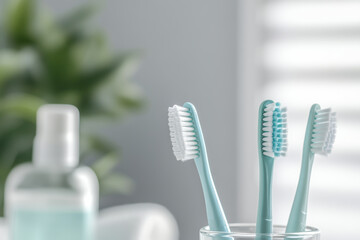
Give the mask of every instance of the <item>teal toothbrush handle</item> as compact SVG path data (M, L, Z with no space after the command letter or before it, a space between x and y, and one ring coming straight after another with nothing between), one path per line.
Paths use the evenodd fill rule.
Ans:
M193 122L195 126L195 130L199 143L199 157L195 158L195 162L200 178L204 195L208 222L211 231L219 231L229 233L230 229L219 198L212 177L208 159L207 154L206 147L204 139L202 132L200 123L195 107L190 103L188 102L184 104L184 107L189 108L192 114L193 118ZM223 238L226 239L232 239L230 238Z
M300 176L298 184L294 201L292 207L286 230L287 233L292 233L301 232L305 231L306 225L307 209L308 197L310 181L312 166L313 164L314 154L304 154L302 164Z
M263 116L264 110L268 104L274 103L271 99L263 102L260 106L259 110L258 131L258 143L259 165L259 198L257 214L256 233L263 234L272 234L272 178L273 172L274 158L264 155L262 150L263 140ZM269 237L265 237L266 240L271 239L270 235ZM257 240L265 238L258 238L257 236Z
M320 108L319 104L314 104L311 109L310 112L306 130L303 149L302 163L299 181L298 184L293 204L286 229L286 233L292 233L301 232L305 231L306 225L307 210L308 200L309 187L314 155L311 150L312 134L316 110Z
M258 233L268 234L272 233L272 178L274 159L270 157L266 156L262 156L262 161L260 161L260 170L259 193L259 199L257 216L256 231Z
M195 161L200 178L204 195L206 205L206 209L208 221L209 226L211 230L216 231L226 232L230 232L230 231L223 209L216 190L211 174L209 164L205 157L200 157L195 159Z

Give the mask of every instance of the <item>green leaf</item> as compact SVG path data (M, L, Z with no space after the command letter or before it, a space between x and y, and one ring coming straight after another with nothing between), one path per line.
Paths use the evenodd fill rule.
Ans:
M35 123L30 124L15 118L14 117L7 120L12 120L16 123L15 126L7 126L11 128L2 134L0 141L0 170L1 168L0 175L6 175L13 167L22 162L31 160L31 157L27 153L31 152L31 148L33 144L33 138L35 133L34 129L35 127ZM2 121L2 124L10 125L5 123L7 121Z
M16 52L7 50L4 50L0 51L0 87L2 86L6 79L10 77L16 73L21 69L19 62L18 54Z
M119 158L117 154L113 152L106 155L102 158L97 160L92 166L93 169L97 175L100 179L104 177L110 173L115 167L119 162Z
M127 54L122 54L116 57L104 64L96 68L89 69L84 72L77 83L77 87L85 90L93 88L97 86L113 74L118 71L122 71L126 72L134 70L133 69L135 55L132 53Z
M73 32L77 30L84 25L88 21L90 17L92 17L98 8L96 4L94 3L89 3L91 4L86 4L79 7L72 11L72 12L68 13L63 17L59 19L58 23L60 27L64 30L68 32Z
M36 62L34 54L31 50L27 50L15 51L9 49L5 49L5 50L0 49L0 89L6 81L10 78L23 72L27 70L30 72L36 68L34 67Z
M6 98L1 101L0 102L0 114L13 114L31 122L35 122L36 120L36 112L39 107L44 104L45 104L45 101L32 95L18 94Z
M97 175L99 179L100 185L100 190L102 194L115 193L130 194L134 189L134 182L128 177L122 174L117 173L113 172L114 169L119 162L119 155L114 152L104 156L104 157L98 160L91 166L94 171Z
M85 38L81 40L81 42L74 43L72 50L73 52L73 56L80 65L82 70L86 71L88 69L93 69L108 63L111 58L112 60L113 55L110 49L109 49L106 37L101 31L95 31L97 32L86 33L82 33Z
M142 102L142 94L140 90L134 85L136 84L130 82L129 79L137 68L139 64L140 60L138 52L130 52L122 55L122 61L112 75L97 88L96 87L96 91L97 92L93 91L92 97L97 104L98 108L106 114L108 115L112 115L117 118L121 117L129 111L127 110L139 108Z
M144 99L143 99L138 95L132 95L128 94L124 96L120 96L119 99L120 103L127 109L133 109L135 110L142 109L145 103L144 104Z
M8 4L6 9L5 22L4 26L9 38L13 43L17 47L21 47L25 45L31 41L31 30L33 21L34 13L34 7L35 3L34 0L8 0L7 3Z
M91 148L92 148L98 151L105 153L114 152L115 147L113 143L109 142L109 141L102 138L98 135L94 136L95 135L90 135L92 136L87 136L90 138Z
M142 52L138 51L131 51L123 53L122 54L122 58L124 59L121 63L123 64L119 66L118 71L117 81L119 84L123 84L124 80L124 78L127 82L135 73L138 69L143 55Z
M129 177L122 174L112 174L108 176L107 177L100 180L100 191L102 194L117 193L126 194L130 194L134 191L135 187L133 180L129 178Z

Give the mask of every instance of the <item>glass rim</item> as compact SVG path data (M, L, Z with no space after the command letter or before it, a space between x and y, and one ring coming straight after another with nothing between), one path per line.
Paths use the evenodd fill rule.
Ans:
M320 234L320 230L314 227L308 226L306 226L305 231L301 232L291 233L280 232L266 233L260 233L245 231L236 231L232 232L232 230L230 233L219 231L213 231L209 230L209 226L205 226L200 229L200 234L208 235L213 236L219 236L219 235L223 236L225 235L231 237L276 237L281 238L288 237L293 238L298 237L315 236L319 236ZM256 228L256 224L254 223L230 223L229 226L230 228L243 227L251 227ZM275 228L286 229L286 225L274 225L273 227Z

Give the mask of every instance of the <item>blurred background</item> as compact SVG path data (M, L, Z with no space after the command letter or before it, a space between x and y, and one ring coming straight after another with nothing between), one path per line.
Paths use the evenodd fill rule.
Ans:
M0 51L0 182L2 188L8 172L16 165L30 160L36 108L44 103L68 103L76 105L80 109L82 120L82 163L91 166L99 176L102 193L100 207L142 202L154 202L165 206L173 213L179 224L181 239L197 239L199 228L206 225L205 207L197 173L193 162L182 163L176 161L172 153L167 123L167 107L189 101L196 105L203 125L213 176L229 222L255 222L258 192L257 123L257 112L260 102L266 98L277 100L288 106L290 146L288 156L276 161L274 171L273 214L275 223L286 224L295 192L300 169L302 144L310 104L317 102L323 107L331 107L338 112L338 132L333 154L326 158L316 157L314 165L309 203L308 224L321 228L324 240L359 239L356 223L360 221L360 150L357 139L360 128L359 102L360 52L360 2L353 0L336 1L332 0L240 0L194 0L190 1L140 0L74 1L36 0L0 0L1 18Z

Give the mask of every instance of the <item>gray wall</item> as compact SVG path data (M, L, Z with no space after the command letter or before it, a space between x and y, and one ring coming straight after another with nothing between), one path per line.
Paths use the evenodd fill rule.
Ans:
M99 25L107 32L115 49L141 49L145 51L145 57L142 65L134 80L141 85L148 100L147 108L143 113L132 116L116 129L108 132L123 148L124 159L120 169L136 181L136 190L133 195L126 197L115 197L103 199L103 206L139 202L154 202L164 205L175 215L180 227L180 239L185 240L198 240L198 229L206 224L205 208L198 176L193 162L177 162L172 154L167 123L167 107L190 100L197 106L206 140L214 179L226 213L230 222L236 220L236 186L236 98L237 78L236 74L237 58L237 4L235 0L222 1L218 0L108 0L98 20ZM73 6L75 1L65 0L46 0L55 11L63 11Z

